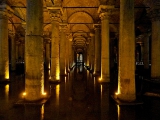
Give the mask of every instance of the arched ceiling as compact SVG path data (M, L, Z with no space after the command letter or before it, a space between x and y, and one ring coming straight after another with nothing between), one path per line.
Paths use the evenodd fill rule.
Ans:
M51 29L51 21L49 12L48 7L62 7L63 14L61 18L62 18L62 21L68 24L68 30L66 31L73 43L75 50L82 51L82 49L86 47L88 43L88 38L90 38L90 33L94 30L93 26L95 25L93 24L100 24L100 20L98 12L98 9L100 5L114 5L114 9L110 17L110 31L113 35L113 37L118 34L119 30L119 14L120 0L43 0L44 8L43 12L44 18L44 35L48 37L50 37L52 32ZM14 10L9 20L9 30L20 31L22 36L23 36L25 31L26 13L26 7L27 9L26 2L28 0L0 0L0 4L6 3L11 6L12 9ZM138 30L134 32L138 35L150 29L151 29L151 22L149 18L147 13L150 8L156 4L156 5L160 5L160 2L157 0L135 0L135 29Z

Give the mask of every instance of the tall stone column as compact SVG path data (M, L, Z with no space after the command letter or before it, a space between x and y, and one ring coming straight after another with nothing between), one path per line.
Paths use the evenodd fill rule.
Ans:
M43 53L43 48L44 50L43 43L43 36L42 38L43 30L43 1L41 0L27 0L27 17L26 22L27 20L26 29L25 50L25 90L26 94L25 99L29 101L34 101L42 99L44 96L44 67L43 62L44 64Z
M115 7L113 6L101 5L99 8L100 17L101 21L101 38L102 36L101 41L101 77L100 82L110 82L110 53L109 55L110 51L110 48L109 43L110 45L109 28L109 16L111 12L111 8L112 9Z
M69 39L67 37L66 42L66 57L67 55L66 60L66 71L68 74L69 70Z
M0 5L0 81L8 81L9 79L9 53L8 49L9 51L8 46L9 46L8 43L8 21L9 11L13 11L12 10L7 4L4 4Z
M16 44L15 37L14 33L12 33L11 38L11 70L14 71L16 70Z
M143 39L144 43L144 52L143 56L144 60L143 58L144 68L145 70L149 70L149 35L147 34L146 33Z
M117 98L121 100L126 101L128 102L133 101L136 99L135 80L135 42L134 17L134 0L121 0L120 5L120 25L119 48L119 55L118 74L118 89Z
M45 53L46 51L46 57L45 55L46 59L45 57L46 64L46 67L49 71L51 67L51 60L50 62L51 58L51 43L50 38L44 40L46 40L46 49Z
M160 27L160 8L159 6L155 6L154 9L153 7L151 12L150 12L152 20L152 41L151 46L152 44L151 49L151 78L154 79L160 79L160 33L159 35Z
M94 68L94 74L96 75L100 74L101 68L101 40L100 29L100 25L99 24L95 24L94 26L95 32L95 53Z
M90 50L91 49L90 51L91 55L90 61L91 63L90 67L92 72L93 70L94 72L94 65L95 51L95 34L94 33L90 33L91 39L90 46L91 46Z
M60 26L60 31L61 35L60 42L60 75L66 75L66 57L69 57L67 56L66 55L66 36L65 32L66 30L67 24L62 23Z
M72 56L72 50L73 52L72 46L72 42L73 41L69 40L69 68L72 68L73 67Z
M52 19L52 31L51 46L51 82L56 82L60 81L60 56L59 49L60 43L60 39L59 35L60 37L59 28L59 23L61 19L60 18L61 13L60 10L53 10L55 11L51 11Z

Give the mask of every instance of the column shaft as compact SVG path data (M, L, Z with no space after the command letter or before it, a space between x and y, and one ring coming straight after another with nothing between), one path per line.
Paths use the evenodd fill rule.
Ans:
M51 54L51 46L50 42L47 42L46 45L46 65L47 69L50 69L51 65L50 67L51 62L50 64Z
M136 99L135 82L135 39L134 20L134 0L121 0L120 5L120 27L119 52L118 77L118 98L125 101L133 101Z
M101 23L101 38L102 36L101 41L101 81L104 82L110 82L110 65L109 60L110 62L109 50L110 52L109 45L110 42L109 37L109 20L108 16L109 17L107 13L100 13L102 14Z
M8 43L8 17L9 16L5 15L6 14L5 11L3 15L3 10L2 12L1 10L2 13L0 13L0 81L5 81L9 79L9 58Z
M15 35L12 35L11 38L11 70L14 71L16 70L16 48Z
M66 73L66 40L65 27L64 25L61 25L61 32L60 45L60 73L61 75L65 75Z
M94 68L95 66L94 70L94 74L99 74L101 70L101 42L100 29L100 25L95 25L95 57L94 64L95 62Z
M44 64L43 53L43 40L42 36L43 30L42 28L43 24L43 1L41 0L27 0L27 21L26 30L25 49L25 87L26 95L25 99L31 101L39 100L40 99L44 97L43 95L44 91L44 69L43 62Z
M152 42L151 46L152 44L151 49L151 78L159 78L160 80L160 51L159 53L160 49L160 33L159 35L160 27L160 22L159 20L155 20L153 21L152 22Z
M147 35L145 35L144 39L143 37L144 41L144 52L143 56L144 60L143 58L144 63L143 61L144 65L144 69L147 70L149 70L149 36Z
M59 53L59 21L53 20L52 23L52 33L51 48L51 81L56 81L60 80L60 71L59 56L60 58Z

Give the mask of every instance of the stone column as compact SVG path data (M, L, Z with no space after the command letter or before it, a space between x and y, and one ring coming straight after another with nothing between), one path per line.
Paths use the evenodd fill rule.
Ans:
M72 45L72 40L69 40L69 68L71 69L73 67L72 56L72 50L73 52Z
M90 64L90 58L89 60L90 56L90 44L88 42L87 49L86 53L87 51L87 57L86 55L87 59L86 66L91 67L89 66Z
M149 70L149 35L147 34L146 33L143 39L144 43L144 52L143 56L144 60L143 58L144 68L145 70Z
M101 68L101 42L100 29L100 25L99 24L95 24L94 26L95 32L95 53L94 68L94 74L96 75L100 74Z
M101 5L99 8L99 12L97 13L100 13L101 23L101 38L102 36L101 41L101 77L100 82L110 82L110 53L109 55L110 51L109 47L110 42L109 31L109 16L111 13L111 9L115 8L114 7L114 6Z
M60 26L61 37L60 40L60 75L66 75L66 57L69 57L67 56L66 55L66 36L65 32L66 30L67 24L62 23Z
M135 80L135 41L134 16L134 0L122 0L120 4L120 29L119 44L119 55L118 74L118 89L117 98L121 100L126 101L128 102L133 101L136 99Z
M25 99L29 101L33 101L42 99L44 96L44 67L43 62L44 64L43 53L43 36L42 38L43 30L43 1L41 0L27 0L27 17L26 22L27 22L26 26L26 30L25 49L25 90L26 94Z
M0 81L8 81L9 79L9 51L8 46L9 48L8 41L8 21L9 11L12 11L10 7L8 5L4 4L3 4L1 5L0 6Z
M151 46L152 44L151 49L151 78L154 79L160 79L160 33L159 35L160 27L160 7L156 6L154 8L153 7L151 12L150 12L152 20L152 41Z
M16 69L16 45L15 36L12 32L11 39L11 71L15 71Z
M90 58L91 64L90 68L93 73L94 69L94 65L95 51L95 34L94 33L90 33L91 39L90 45L91 47L90 54L91 52L91 60Z
M46 40L46 52L45 50L46 54L45 58L46 57L45 59L46 63L46 67L49 71L51 67L51 43L50 38L49 38L44 40Z
M59 23L61 19L60 18L61 13L60 10L53 10L55 11L51 11L52 19L52 36L51 40L52 38L51 43L51 82L59 82L60 80L60 56L59 49L60 43L59 45L60 39L59 34L60 36L59 29Z
M68 74L69 70L69 41L67 37L66 42L66 71Z

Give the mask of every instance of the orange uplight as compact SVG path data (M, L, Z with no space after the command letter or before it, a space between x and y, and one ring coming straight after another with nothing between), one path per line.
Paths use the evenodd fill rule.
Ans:
M23 92L23 96L26 96L26 92Z
M48 94L45 92L43 92L42 95L44 95L44 96Z

